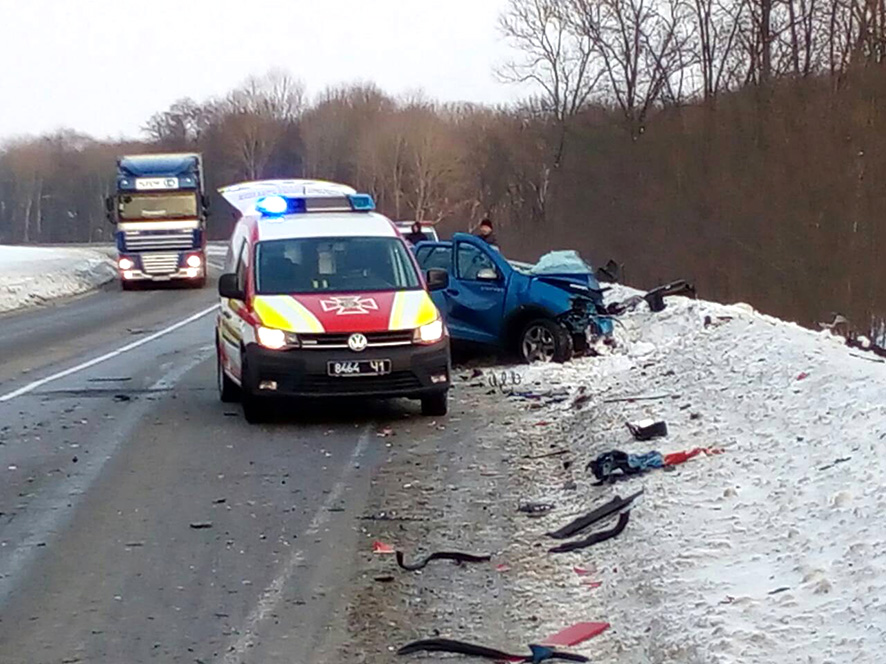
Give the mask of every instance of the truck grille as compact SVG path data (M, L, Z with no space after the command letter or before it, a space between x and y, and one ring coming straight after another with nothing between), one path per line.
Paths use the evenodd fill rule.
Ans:
M350 334L299 334L303 349L316 349L347 348ZM365 334L369 348L410 345L412 343L414 334L412 330L397 331L370 333Z
M193 230L183 231L124 231L124 242L126 251L165 250L186 250L194 248L195 243Z
M178 268L178 254L156 253L151 254L142 254L141 259L144 270L147 274L156 275L170 274L176 272Z

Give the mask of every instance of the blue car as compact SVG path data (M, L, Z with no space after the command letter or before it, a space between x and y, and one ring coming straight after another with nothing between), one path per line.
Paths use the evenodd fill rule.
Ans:
M614 326L603 307L602 291L591 267L573 251L558 251L547 254L535 265L507 261L498 250L472 234L455 233L451 241L421 242L415 246L415 256L423 270L445 270L449 277L448 287L431 293L431 297L445 318L453 340L494 347L500 350L516 352L525 362L548 361L562 362L570 359L575 351L585 348L592 337L611 335Z

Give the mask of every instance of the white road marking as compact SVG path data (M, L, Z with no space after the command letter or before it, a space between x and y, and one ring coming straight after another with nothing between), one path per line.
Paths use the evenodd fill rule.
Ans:
M305 559L304 550L298 550L292 554L272 581L262 593L255 607L246 618L242 627L239 631L240 637L230 645L224 657L224 664L243 664L246 651L254 645L257 629L276 609L280 602L284 590L296 570ZM339 499L345 487L346 482L371 440L370 427L366 426L363 431L341 475L329 494L314 516L305 532L306 536L315 535L330 517L330 510Z
M142 346L177 330L184 326L197 320L216 310L219 305L215 304L171 326L108 353L65 370L35 381L6 394L0 396L0 404L29 393L46 384L84 370Z
M132 409L124 422L110 440L109 446L89 463L81 464L81 471L57 487L54 494L48 497L38 506L29 511L26 537L19 541L12 550L2 549L0 559L0 609L22 574L41 550L39 547L63 530L65 521L73 515L77 500L86 494L89 488L99 475L105 464L123 442L130 439L131 433L147 410L152 407L151 402L143 401L141 407ZM148 392L172 387L188 372L211 356L214 351L214 345L202 348L189 360L174 367L148 388Z

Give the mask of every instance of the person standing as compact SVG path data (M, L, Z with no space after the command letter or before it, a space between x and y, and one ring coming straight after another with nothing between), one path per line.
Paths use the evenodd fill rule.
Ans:
M422 232L421 223L417 221L411 225L410 233L405 236L405 240L414 246L416 244L427 239L426 235Z
M477 231L476 236L482 239L497 250L499 249L497 238L496 238L492 221L488 218L484 218L480 223Z

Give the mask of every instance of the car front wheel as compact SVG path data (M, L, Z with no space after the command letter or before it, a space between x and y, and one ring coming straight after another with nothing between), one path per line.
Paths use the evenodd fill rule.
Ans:
M573 345L571 335L563 326L550 319L538 319L532 321L524 327L520 337L519 351L522 360L527 363L542 362L564 362L570 359L573 353Z
M224 370L221 355L217 347L217 381L219 396L220 400L224 403L229 403L236 402L239 397L239 387L227 375Z

